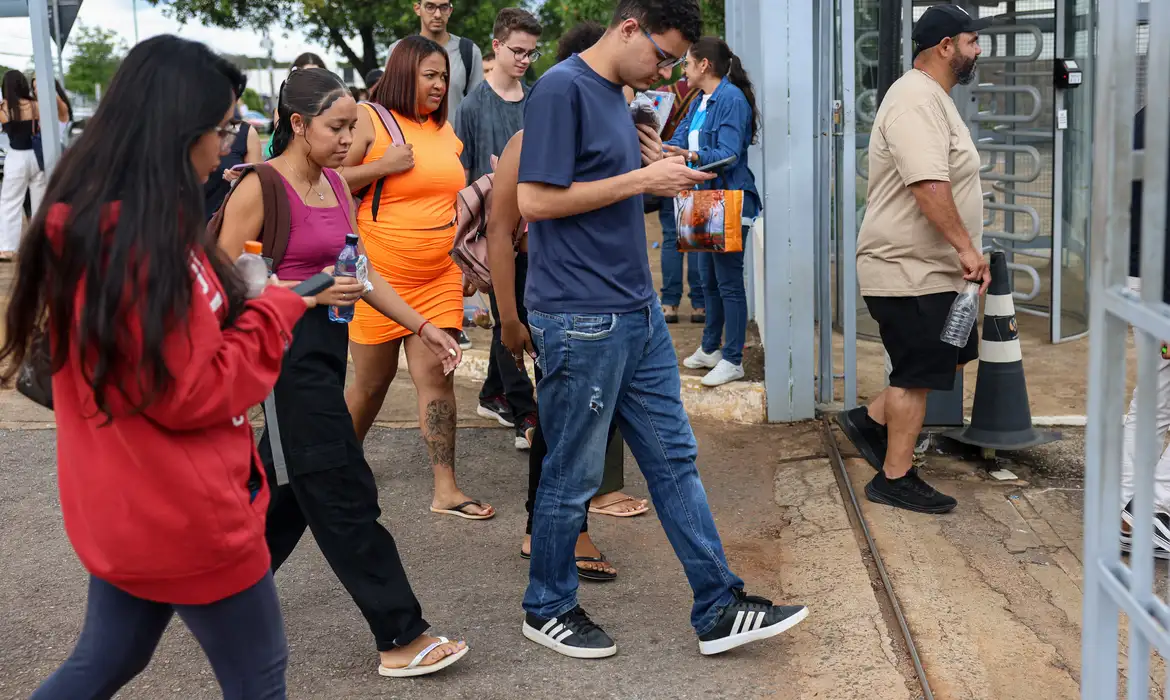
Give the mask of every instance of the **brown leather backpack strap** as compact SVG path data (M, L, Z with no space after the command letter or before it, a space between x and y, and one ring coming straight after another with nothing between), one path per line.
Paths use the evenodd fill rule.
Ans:
M271 259L273 270L278 267L288 247L291 224L291 210L283 178L270 163L256 164L253 168L260 180L264 210L264 219L261 238L264 256Z

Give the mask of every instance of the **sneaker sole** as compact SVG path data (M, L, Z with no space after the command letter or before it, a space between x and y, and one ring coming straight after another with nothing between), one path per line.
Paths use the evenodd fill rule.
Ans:
M683 366L689 369L699 370L700 369L705 369L709 370L714 369L722 359L721 355L710 364L702 361L694 360L691 356L683 360Z
M706 387L713 388L725 385L729 383L742 380L746 374L743 373L739 373L727 378L723 378L716 381L708 381L706 377L701 380L701 384Z
M514 441L514 445L517 450L525 451L531 449L531 444L525 437L521 437L517 436Z
M480 405L477 408L477 415L490 420L495 420L504 427L510 428L514 428L515 424L506 420L505 418L495 412Z
M589 648L573 647L559 643L524 622L523 627L523 635L530 640L567 657L582 659L594 659L611 657L617 653L616 644L605 648Z
M808 607L799 612L773 625L756 630L706 642L700 640L699 645L700 653L704 655L716 655L747 644L776 636L790 629L808 617Z
M876 453L862 437L860 429L852 420L846 411L841 411L836 418L837 422L849 440L871 467L880 472L883 466Z
M948 513L956 507L957 503L950 505L925 508L913 505L877 492L872 488L872 484L867 484L865 491L868 500L872 502L906 510L913 512L928 514L941 514Z

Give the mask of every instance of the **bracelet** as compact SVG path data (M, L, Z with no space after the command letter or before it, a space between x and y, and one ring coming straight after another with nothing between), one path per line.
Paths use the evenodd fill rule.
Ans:
M421 334L424 328L430 323L429 320L425 320L419 327L414 334L421 337Z

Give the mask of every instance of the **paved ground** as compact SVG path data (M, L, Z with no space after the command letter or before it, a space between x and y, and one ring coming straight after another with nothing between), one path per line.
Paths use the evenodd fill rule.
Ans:
M520 634L520 601L527 568L519 558L527 459L512 448L509 432L481 427L460 429L457 455L464 489L495 504L501 514L491 522L476 523L428 514L430 482L423 447L415 428L374 429L367 447L378 478L385 522L396 536L413 583L436 633L465 637L473 650L462 664L432 678L410 681L377 678L370 633L312 542L306 539L277 578L293 653L289 675L291 698L388 698L428 696L460 698L822 698L895 699L919 697L905 657L900 655L878 606L815 424L780 427L697 425L703 475L732 564L758 594L810 604L811 618L785 637L717 658L701 658L687 621L691 595L655 517L626 520L595 518L593 532L622 573L617 583L582 587L582 602L617 639L622 650L615 659L594 663L567 660L525 641ZM0 698L22 698L67 655L82 620L85 578L63 534L55 489L54 433L43 421L47 416L9 392L0 392L0 437L5 447L0 456L0 631ZM174 624L148 670L120 698L218 698L211 670L184 628ZM409 423L414 416L409 388L399 388L383 418L386 425ZM628 490L645 494L644 485L628 457ZM469 407L476 387L460 384L460 403ZM488 425L471 420L461 408L463 425Z

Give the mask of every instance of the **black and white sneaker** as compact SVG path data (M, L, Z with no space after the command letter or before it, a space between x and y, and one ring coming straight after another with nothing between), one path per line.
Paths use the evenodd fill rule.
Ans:
M493 396L486 399L481 399L477 408L477 415L490 420L495 420L504 427L511 428L515 428L515 419L507 402L505 397L501 396Z
M1153 530L1154 558L1163 560L1170 559L1170 514L1156 510L1154 515ZM1131 553L1133 544L1133 533L1134 519L1132 513L1132 501L1130 501L1122 511L1122 525L1120 533L1120 548L1122 552Z
M547 619L526 612L523 628L523 633L526 638L566 656L583 659L603 658L615 655L618 649L612 638L590 619L582 608L578 606L569 612L555 618Z
M789 606L775 605L765 598L747 595L741 590L734 590L735 600L724 609L714 627L699 638L700 654L709 655L719 654L749 643L775 636L793 627L808 616L808 608L800 605Z
M456 339L459 346L464 351L472 349L473 345L471 341L464 331L459 330Z

